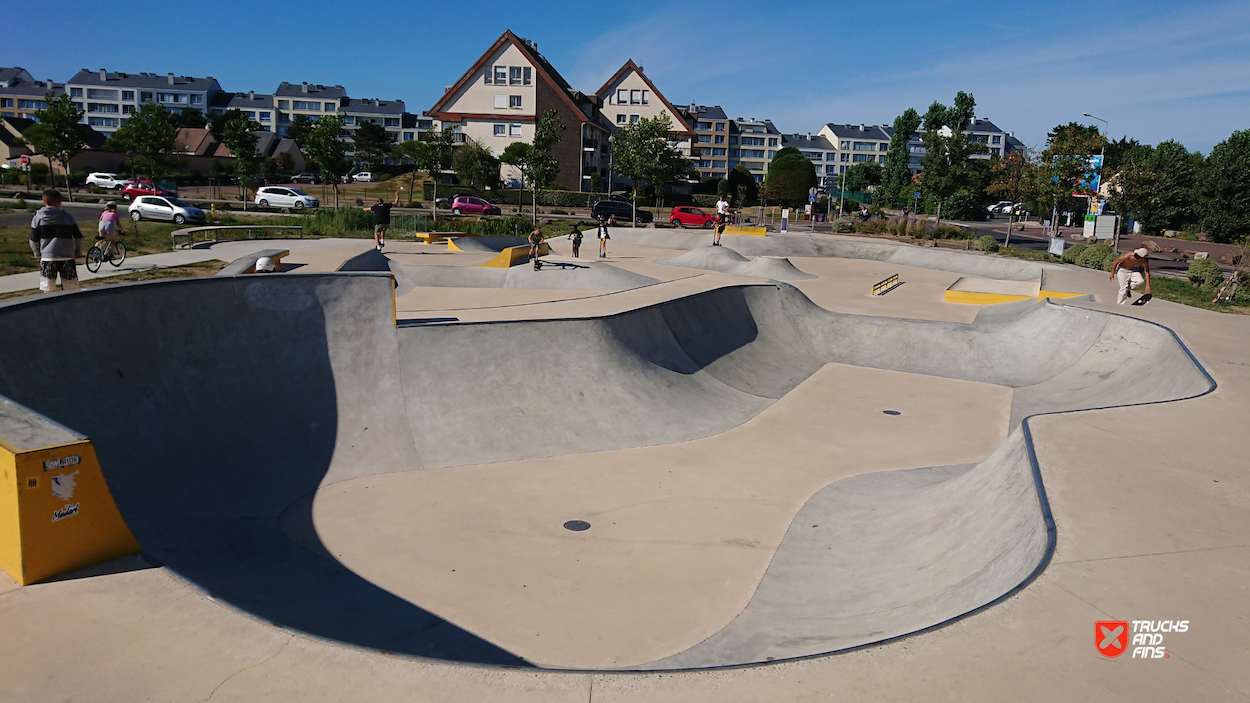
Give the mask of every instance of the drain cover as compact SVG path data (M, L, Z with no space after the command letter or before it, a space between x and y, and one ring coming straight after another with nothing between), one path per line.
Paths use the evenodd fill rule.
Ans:
M583 531L587 530L592 526L588 522L581 520L571 520L563 524L564 528L571 531Z
M887 415L896 416L901 415L901 412L894 410L884 410L883 413Z

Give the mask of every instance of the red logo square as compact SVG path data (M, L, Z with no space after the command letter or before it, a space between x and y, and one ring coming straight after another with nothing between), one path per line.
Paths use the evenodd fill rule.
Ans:
M1127 648L1129 636L1129 623L1125 621L1096 621L1095 626L1095 644L1099 653L1108 658L1114 658L1123 654Z

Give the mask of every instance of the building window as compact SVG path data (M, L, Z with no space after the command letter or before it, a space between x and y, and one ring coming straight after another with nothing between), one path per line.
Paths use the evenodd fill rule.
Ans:
M747 149L741 149L741 158L765 158L765 150Z
M10 98L0 98L0 108L12 108L14 105L14 101Z
M121 91L121 99L124 101L135 101L135 91Z
M509 67L509 85L521 85L521 73L522 75L521 67Z
M712 148L712 156L725 156L726 152L724 148Z
M768 153L768 158L770 159L774 158L776 154L776 150L769 150Z
M522 109L522 96L518 95L510 95L509 98L509 107L513 109Z
M839 168L839 172L844 174L847 170L847 166L840 166Z
M114 118L88 117L88 125L95 127L117 127L118 120Z
M852 160L855 163L860 163L872 160L872 156L864 154L854 154Z
M278 123L290 123L290 116L286 113L281 113L281 111L278 115Z
M628 91L625 89L618 89L616 92L616 104L628 104Z
M104 100L117 100L118 91L114 90L92 89L87 89L87 99Z
M246 114L249 120L255 120L256 118L256 112L254 111L243 111L244 114Z
M769 138L768 141L768 146L778 146L778 138Z
M487 67L484 72L484 83L488 85L494 84L492 79L493 73L493 67Z
M707 131L712 131L712 123L708 122L701 121L696 123L696 130Z
M194 105L198 105L203 104L203 95L199 94L190 94L190 103Z
M400 127L400 118L384 118L384 127L391 127L396 128Z
M129 115L133 114L134 110L134 105L122 105L122 115Z
M849 161L849 157L850 155L846 153L842 153L839 160L842 162L846 162Z
M839 148L843 150L851 150L851 141L841 141Z
M992 138L992 143L995 144L1001 144L1001 135L994 135Z
M726 128L726 123L716 123L715 126L715 131L723 132Z
M415 132L404 132L403 141L410 141L414 140L415 136Z
M638 90L630 90L630 104L642 104L641 97L642 91Z
M285 100L278 100L278 109L283 110L289 109L289 101Z
M507 126L504 124L493 124L493 136L507 136Z
M833 165L826 165L825 168L825 172L828 173L833 173L835 172L837 167Z
M506 109L507 105L507 96L505 95L496 94L494 97L494 109Z
M715 135L714 143L719 144L725 144L725 135Z
M731 148L727 151L729 151L729 156L732 157L738 157L739 155L739 150L737 149Z
M319 103L303 101L293 101L293 109L297 110L314 111L318 111L320 107Z
M627 115L619 113L616 116L616 124L627 124Z
M711 135L697 135L697 142L701 144L711 144Z
M889 142L878 143L878 151L883 152L888 151L889 146Z
M518 123L512 123L509 128L509 136L518 138L522 136L522 125Z
M1000 148L996 147L994 147L990 150L993 155L999 155L1000 153Z
M80 88L70 88L70 96L79 98L83 97L83 90Z
M755 137L741 137L741 144L744 146L764 146L765 142L763 138Z
M876 145L871 142L857 142L859 141L853 143L853 151L876 151Z
M641 104L645 105L649 104L648 99L648 90L641 90Z
M878 157L878 161L880 164L884 164L886 160L886 156L884 155L879 155Z
M259 122L272 122L272 112L262 111L259 114Z
M737 145L739 142L739 138L736 136L730 136L729 139L729 144L732 145Z
M328 112L331 113L336 112L337 108L337 103L325 102L324 105L324 112Z
M356 123L356 117L352 115L346 115L345 118L345 125L349 125L354 126Z
M532 84L532 67L523 67L523 85L527 85L527 86Z
M494 82L498 85L507 85L507 66L494 66Z
M47 110L47 105L46 101L34 100L28 100L18 99L18 109L37 110ZM7 107L13 107L10 103Z
M630 122L633 123L638 123L640 120L640 115L635 114L631 114L630 117Z
M713 160L712 167L718 169L726 169L726 160Z

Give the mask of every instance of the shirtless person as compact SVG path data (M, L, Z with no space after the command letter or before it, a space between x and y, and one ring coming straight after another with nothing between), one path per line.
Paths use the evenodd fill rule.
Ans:
M373 212L375 223L374 231L375 249L380 252L385 245L385 235L390 223L391 208L399 205L400 193L398 190L391 204L385 204L382 198L377 198L377 203L372 206L361 208L366 212Z
M1114 260L1109 280L1117 280L1119 287L1117 303L1122 305L1131 299L1131 289L1145 284L1144 295L1151 295L1149 262L1148 257L1149 251L1143 247L1122 255ZM1144 269L1144 275L1133 270L1137 265L1142 265Z

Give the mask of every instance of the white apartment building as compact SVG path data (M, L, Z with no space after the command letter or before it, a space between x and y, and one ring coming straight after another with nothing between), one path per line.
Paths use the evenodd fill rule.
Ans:
M838 173L838 148L826 138L819 134L783 134L781 143L783 147L795 147L806 157L812 161L816 175L824 182L826 178L835 180Z
M762 182L773 157L781 147L781 134L770 120L744 119L740 117L730 123L728 158L728 168L732 169L741 163L748 170L757 182Z
M110 135L123 125L130 115L143 103L157 103L174 112L180 112L184 109L193 108L207 113L209 106L221 91L220 84L212 77L198 78L186 76L176 76L172 73L162 76L152 73L129 74L104 70L94 71L82 69L64 85L76 105L85 111L83 122L99 132Z

